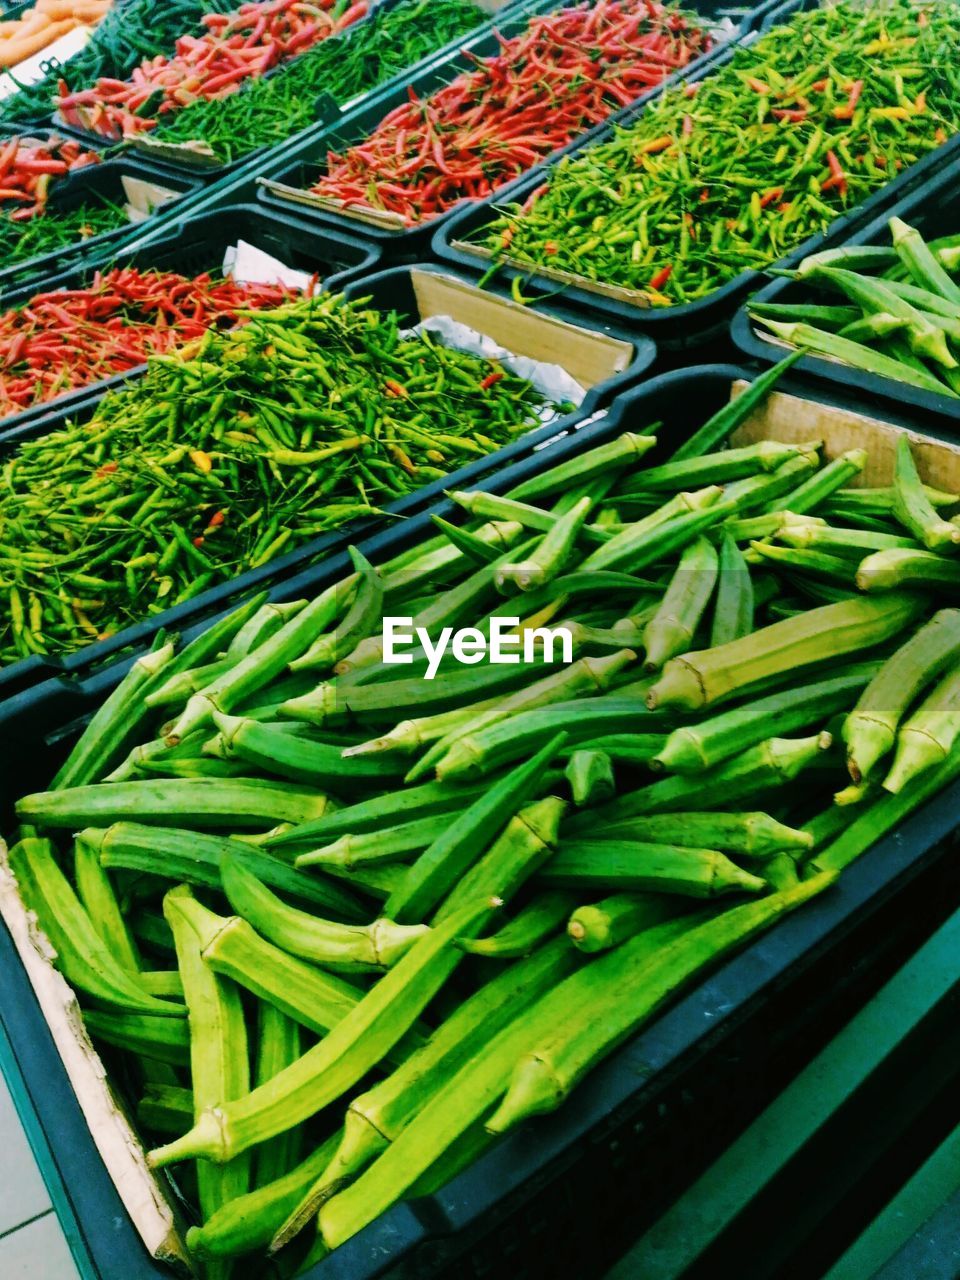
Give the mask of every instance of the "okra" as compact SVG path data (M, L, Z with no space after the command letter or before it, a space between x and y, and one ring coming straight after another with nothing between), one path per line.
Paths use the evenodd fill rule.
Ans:
M367 926L345 925L325 920L286 904L241 863L226 857L221 864L222 887L233 911L271 942L296 957L336 971L349 972L381 971L392 966L428 929L423 925L403 926L382 918Z
M844 722L842 737L847 749L847 763L851 778L858 783L869 776L875 764L893 748L901 718L913 700L930 684L937 679L960 658L960 610L951 609L940 611L890 657L873 678Z
M584 523L594 504L591 498L583 497L568 512L558 519L553 527L528 554L522 562L501 565L496 572L495 581L499 590L506 591L512 588L525 592L541 587L559 575L569 559Z
M185 1016L176 1019L146 1014L89 1009L84 1011L84 1021L89 1033L93 1038L142 1058L176 1067L190 1067L190 1035ZM181 1004L180 1013L184 1016L185 1010Z
M149 1153L148 1164L158 1168L192 1156L224 1164L257 1143L302 1122L338 1098L394 1048L454 970L463 954L452 944L458 936L471 936L481 928L495 904L480 900L427 933L359 1002L351 1012L317 1045L284 1071L240 1100L203 1113L189 1134Z
M192 898L183 904L181 910L197 941L204 964L213 972L238 984L317 1034L324 1035L352 1011L363 994L355 986L289 955L257 934L248 922L236 916L221 917Z
M596 477L618 472L625 467L633 465L658 443L655 436L626 432L612 441L587 451L532 478L511 489L508 496L514 499L527 502L565 491L572 485L580 486Z
M960 670L955 667L940 681L920 706L902 726L897 737L896 752L892 767L883 782L884 790L897 794L915 777L941 764L950 754L960 731ZM946 669L946 662L940 670Z
M742 858L764 859L777 852L792 850L803 851L812 847L812 839L806 832L785 825L764 812L693 812L655 814L603 825L595 832L597 839L633 839L648 842L685 845L713 849Z
M668 662L659 681L646 694L649 708L678 707L692 711L713 705L720 698L736 692L745 692L762 680L780 676L874 646L895 637L921 613L925 603L914 595L892 592L879 598L856 598L816 608L803 615L778 622L714 649L687 654Z
M827 732L805 738L793 739L770 738L742 752L736 757L692 776L673 776L624 795L605 806L573 816L566 825L565 835L593 835L601 825L611 826L636 817L684 810L694 805L703 810L709 811L739 804L746 799L795 779L801 771L814 763L833 741Z
M259 606L240 627L227 647L225 653L225 658L237 661L252 652L278 631L281 627L304 609L308 602L305 598L288 602L267 602Z
M193 694L204 688L216 678L232 669L236 659L227 657L189 670L178 672L166 679L144 697L145 704L152 709L180 703L185 701Z
M230 981L213 973L202 960L200 945L183 911L193 894L185 885L168 891L164 899L164 915L173 933L186 1004L190 1039L190 1071L194 1105L194 1122L206 1109L222 1106L249 1093L250 1081L246 1027L239 991ZM251 1161L245 1155L220 1168L205 1161L197 1166L200 1209L204 1218L211 1216L218 1208L249 1189Z
M642 735L649 740L644 744L654 756L662 745L665 722L663 717L645 711L640 699L614 693L595 698L565 702L535 708L496 722L474 733L465 734L436 762L437 777L443 780L484 776L538 749L556 733L566 727L568 742L573 745L610 732L619 727L626 716L650 732Z
M388 1147L463 1065L484 1052L491 1037L577 968L578 955L565 939L559 937L528 958L510 966L479 989L442 1022L427 1044L393 1073L364 1094L352 1100L346 1112L343 1137L339 1150L293 1217L293 1228L317 1212L319 1195L337 1181L352 1177Z
M456 732L438 739L407 773L406 781L414 781L444 759L448 752L469 737L538 708L546 708L580 695L591 696L610 688L624 669L636 660L635 651L621 647L606 657L583 657L561 670L532 683L501 700L498 706L480 711Z
M260 823L303 822L322 817L329 807L328 797L314 790L257 778L227 779L201 779L139 780L108 785L91 785L30 795L17 802L19 818L45 828L70 828L87 823L112 823L130 819L145 822L177 819L194 827L242 827Z
M685 489L725 483L775 469L785 461L805 450L805 446L771 441L762 442L741 448L727 449L682 461L673 460L660 466L647 468L630 477L618 490L618 496L672 492Z
M676 462L701 456L715 450L726 442L739 427L745 423L764 402L778 381L800 357L800 353L792 352L777 364L759 376L738 395L725 404L682 445L673 454L672 461Z
M291 671L332 667L369 636L382 616L383 588L380 574L354 546L348 549L357 579L356 594L349 611L333 631L318 638L305 653L287 663Z
M578 908L570 917L567 927L567 933L577 950L587 955L611 949L644 931L675 917L682 908L668 896L654 893L620 893L601 900L594 904Z
M834 675L805 686L780 691L715 715L694 725L677 728L668 737L663 747L650 763L652 768L682 774L693 774L716 765L761 742L775 731L787 734L808 727L825 724L829 717L848 708L857 694L873 679L881 668L880 662L862 662L842 669Z
M798 522L782 524L775 534L777 539L799 549L821 549L835 554L860 555L866 552L894 549L917 549L918 545L914 539L860 528L853 529L839 528L824 524L802 524Z
M108 828L87 828L77 837L95 849L104 868L132 870L219 891L221 885L220 868L223 857L234 857L247 866L265 883L304 902L332 912L349 922L364 919L365 910L354 895L323 879L298 871L270 853L252 848L236 840L172 828L155 827L130 823L117 823Z
M435 514L431 514L431 521L452 544L467 557L479 565L491 564L499 558L501 548L481 539L467 529L454 525ZM504 522L499 525L504 545L508 545L522 535L524 526L517 522Z
M607 889L625 892L651 891L700 898L708 898L735 892L759 892L766 887L764 879L742 869L719 851L689 847L601 837L565 837L560 849L540 873L539 881L548 886L580 890Z
M135 974L142 968L134 942L108 876L100 864L98 854L78 839L74 844L74 879L78 897L88 915L92 925L121 968Z
M400 821L412 821L458 811L486 792L486 783L459 786L431 782L420 786L397 791L336 810L315 821L301 824L270 842L276 847L313 842L318 839L373 832L390 828Z
M538 893L518 912L516 916L493 935L478 939L460 939L457 944L468 953L499 960L513 959L530 955L560 928L578 901L577 896L564 890L545 890Z
M862 472L867 459L867 452L862 449L851 449L843 453L786 494L781 505L795 515L804 515L816 509L831 496Z
M556 1110L589 1069L631 1035L691 979L827 887L836 879L830 873L805 881L791 889L733 908L680 932L637 965L634 953L644 954L647 935L642 934L599 959L582 972L591 975L594 999L567 1005L570 1013L518 1059L505 1097L486 1128L499 1134L515 1126L523 1117Z
M917 284L936 293L955 306L960 305L960 289L938 260L935 254L925 242L917 229L910 226L898 217L891 217L888 223L894 248L901 261Z
M875 802L865 806L852 822L847 822L840 835L805 864L804 874L813 876L821 872L839 872L876 843L918 808L960 776L960 748L955 744L950 754L942 764L920 775L909 785L897 793L883 792Z
M447 711L401 721L381 736L356 745L344 752L345 757L376 755L388 752L409 754L455 734L478 718L489 712L497 711L503 704L503 698L494 697L476 702L471 702Z
M577 749L570 754L564 771L574 803L579 809L611 799L617 790L611 759L603 750L587 750Z
M561 733L555 736L529 760L518 766L494 785L486 789L412 865L406 873L401 886L387 901L384 915L401 923L420 923L446 896L483 853L518 810L530 800L544 772L565 740L565 734Z
M365 783L384 786L403 776L406 766L390 757L356 757L343 755L342 748L285 731L283 726L266 724L252 720L215 713L213 719L222 736L224 749L266 773L277 775L298 783L349 790ZM305 821L322 813L294 818L282 817L282 821Z
M645 669L652 672L661 668L667 660L688 649L713 594L718 574L719 560L714 546L703 536L684 549L659 608L644 630Z
M163 1018L176 1019L184 1017L183 1005L155 998L146 992L135 973L123 967L97 933L86 911L56 861L50 841L29 836L9 849L9 863L26 904L36 914L40 927L56 951L56 964L71 985L111 1007L135 1013L151 1014Z
M300 1025L270 1003L259 1004L254 1085L260 1086L298 1059L303 1052ZM300 1161L303 1133L301 1129L295 1127L261 1145L256 1149L253 1187L261 1188L272 1184L289 1173Z
M733 504L723 501L672 518L662 523L658 522L651 524L652 517L630 526L588 556L581 564L581 571L606 570L635 573L665 559L701 536L706 530L719 523L734 511Z
M567 807L566 802L556 797L548 796L521 809L509 821L499 837L458 883L437 911L431 923L438 924L478 897L494 897L508 905L520 887L543 866L556 849L560 824Z
M861 591L880 594L904 588L927 586L955 589L960 585L960 563L927 550L887 549L867 556L859 564L856 576L856 584Z
M781 567L786 571L795 570L802 574L844 587L854 587L855 565L845 558L814 550L802 550L754 541L751 545L750 558L753 563L772 563Z
M302 655L337 618L345 598L356 584L352 576L328 588L290 619L266 641L244 657L230 671L190 698L183 712L166 736L172 741L180 741L193 731L211 722L214 711L230 713L243 701L268 684L285 669L290 662Z
M753 629L754 607L754 592L749 567L730 532L724 531L721 541L718 565L717 586L710 639L711 649L750 634Z
M179 1135L188 1130L193 1122L194 1107L192 1091L178 1086L148 1083L137 1105L137 1119L140 1126L162 1135Z
M192 1254L199 1259L238 1257L266 1247L275 1233L332 1159L340 1143L341 1135L338 1130L288 1174L235 1199L221 1208L200 1227L192 1227L187 1231L186 1242Z
M890 315L906 326L905 333L911 349L914 353L946 368L956 368L957 362L950 352L943 332L931 324L908 302L889 289L884 281L841 268L826 266L815 272L815 279L821 279L834 286L868 313L881 313Z
M514 499L480 490L472 491L451 491L445 495L469 514L476 517L516 522L526 528L545 533L550 531L558 521L558 516L537 506L521 502Z
M901 524L930 551L955 548L960 541L960 529L949 521L941 518L925 493L913 458L908 437L902 434L897 440L894 485L893 513Z
M326 866L335 865L349 869L362 865L400 860L406 855L422 852L449 826L449 818L445 813L394 826L386 830L343 836L329 844L297 855L294 862L298 868L314 865Z

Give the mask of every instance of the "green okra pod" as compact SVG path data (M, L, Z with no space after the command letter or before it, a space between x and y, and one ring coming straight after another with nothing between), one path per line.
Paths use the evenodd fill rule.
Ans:
M733 536L725 530L722 536L718 561L717 586L710 638L711 649L750 634L753 628L754 608L754 591L749 568Z
M31 795L17 802L17 813L22 819L43 827L71 828L88 823L113 823L128 819L144 822L178 819L192 826L241 827L262 823L303 822L322 817L331 805L327 797L315 790L257 778L227 779L153 779L77 787Z
M487 788L409 868L400 887L386 902L385 916L401 923L419 923L434 910L490 845L520 807L529 801L544 773L565 740L565 735L559 732L527 762L517 766L495 784Z
M286 904L241 863L226 857L221 864L222 887L233 911L264 937L293 956L336 971L349 972L381 971L392 966L428 930L426 925L398 925L387 919L378 919L368 926L346 925L322 919Z
M299 783L316 786L329 785L334 789L349 789L368 784L385 786L403 776L406 766L391 757L354 758L343 754L343 749L303 735L284 732L284 726L265 724L252 720L215 713L213 719L222 737L224 750L265 772Z
M335 865L350 869L357 866L400 860L412 854L422 852L450 825L448 815L441 814L405 823L385 830L342 836L332 843L298 854L294 864L299 868L312 865L329 866Z
M911 450L909 438L904 434L897 439L894 484L893 512L899 522L925 547L932 552L955 549L960 541L960 528L940 517L924 491Z
M682 912L683 906L667 895L642 893L618 893L591 905L580 907L570 916L567 927L567 935L579 952L590 954L605 951L617 946L640 933L673 918Z
M524 592L541 587L561 573L572 552L583 525L594 504L591 498L583 497L561 517L522 561L514 564L502 564L496 572L495 580L498 588L502 591L514 589Z
M617 490L617 495L653 494L727 483L731 481L774 470L791 457L807 450L807 446L767 440L740 448L727 449L679 461L675 459L660 466L646 468L630 476Z
M486 853L473 865L440 906L433 919L434 924L440 923L476 897L494 897L507 905L520 887L543 866L556 849L561 821L567 808L566 802L554 796L548 796L521 809L512 817Z
M883 785L885 792L898 793L917 776L940 765L949 757L960 731L960 669L951 663L952 667L899 730L894 761Z
M780 676L880 644L901 632L923 612L924 600L908 593L890 593L878 598L855 598L809 610L805 614L769 625L741 639L713 649L683 655L668 662L659 681L646 694L649 708L676 707L692 711L707 707L734 692L745 692L761 681Z
M225 1204L201 1226L190 1227L185 1240L192 1254L198 1258L234 1258L265 1248L289 1214L298 1204L335 1155L341 1139L339 1130L318 1147L289 1173Z
M791 352L788 356L756 378L737 395L724 405L685 442L671 457L674 462L702 456L721 447L732 435L765 401L777 383L800 357L800 352Z
M142 967L136 947L110 880L100 863L98 854L83 842L77 839L74 843L74 880L78 898L86 910L92 925L120 966L131 973L138 973Z
M654 814L603 825L596 831L596 838L625 840L630 839L658 843L689 845L700 848L715 849L739 858L764 858L784 850L806 850L812 847L812 840L806 832L789 827L763 812L690 812Z
M9 850L9 863L26 904L36 914L40 927L56 951L56 965L73 986L110 1007L134 1013L150 1014L162 1018L178 1019L185 1015L182 1005L150 996L139 980L139 974L123 967L98 934L87 913L57 862L50 841L28 836Z
M610 826L635 817L676 812L696 806L706 812L740 804L745 800L791 781L816 761L833 742L829 733L821 733L806 738L794 739L770 738L742 752L736 757L692 776L673 776L621 796L608 805L573 816L566 825L564 835L592 835L603 825Z
M766 563L781 566L785 572L794 571L843 587L853 587L855 578L855 565L848 559L820 551L795 549L757 541L752 541L748 558L755 563Z
M865 557L858 566L855 585L863 592L880 595L903 588L938 587L951 594L960 586L960 563L937 553L924 550L898 549L894 548L876 552Z
M221 885L220 866L224 857L232 857L247 866L265 883L279 891L353 922L365 918L365 908L354 895L325 879L298 871L280 858L232 839L189 831L118 822L108 828L87 828L77 837L95 849L103 867L158 875L200 887L220 890Z
M719 851L604 837L565 837L558 852L540 873L539 881L548 886L581 890L608 889L626 892L652 891L698 898L709 898L728 893L762 891L765 887L765 880L742 869Z
M155 1168L194 1156L223 1164L258 1143L304 1121L341 1096L396 1046L456 967L462 953L453 944L456 937L472 935L481 928L495 904L483 900L464 909L427 934L360 1000L353 1010L312 1050L245 1098L203 1113L188 1135L150 1153L147 1161Z
M556 933L566 920L578 900L576 895L564 890L544 890L538 892L516 915L497 932L487 937L476 939L459 939L458 944L464 951L491 959L506 960L528 956Z
M511 489L507 496L525 502L564 492L572 485L580 486L594 478L616 472L628 465L633 465L657 444L656 436L626 432L614 440L586 451L566 462L549 469Z
M181 1017L177 1019L147 1014L90 1009L84 1012L84 1021L90 1035L95 1039L156 1063L162 1063L175 1067L190 1067L190 1037L183 1005L180 1009Z
M151 1083L147 1083L137 1106L137 1119L140 1126L158 1134L177 1136L188 1130L193 1123L194 1107L192 1091L179 1086Z
M289 602L266 602L258 607L239 628L227 647L225 653L225 658L237 661L252 652L278 631L285 623L293 618L305 608L308 602L305 598Z
M863 471L867 458L867 451L862 449L851 449L843 453L802 482L798 487L786 493L780 505L795 515L804 515L816 509L834 493L845 486Z
M184 702L192 695L232 668L236 659L227 657L189 670L179 672L170 676L147 694L144 699L145 704L152 709Z
M655 614L644 630L645 669L650 672L659 670L667 660L688 649L715 589L719 566L718 554L712 543L701 536L684 549L666 592Z
M589 1069L629 1036L694 976L829 886L836 877L830 872L789 889L737 907L680 931L639 964L633 963L632 949L644 955L644 933L598 960L586 970L594 979L595 1003L583 1004L522 1055L514 1068L506 1096L487 1126L492 1132L503 1133L525 1117L555 1110ZM596 965L605 965L602 973L595 970Z
M318 638L305 653L293 659L287 664L292 671L332 667L372 633L382 615L383 595L383 583L379 573L354 546L349 551L357 579L356 594L348 613L333 631Z
M570 754L564 771L574 804L578 807L585 807L611 799L617 790L611 757L601 750L589 750L577 749Z
M257 1088L298 1059L303 1051L300 1024L268 1002L259 1004L254 1081ZM255 1154L253 1186L259 1188L269 1186L288 1174L300 1163L303 1134L302 1129L294 1128L279 1135L258 1147ZM189 1125L180 1132L187 1132Z
M853 781L859 783L869 776L875 764L894 747L900 720L913 700L929 685L955 664L960 654L960 609L940 610L885 662L862 693L856 705L844 721L842 737L847 749L847 765Z
M190 1041L190 1072L194 1106L194 1122L205 1109L220 1106L249 1093L250 1079L246 1026L239 991L230 981L213 973L203 961L199 943L182 909L193 896L185 885L169 891L164 899L164 915L173 933L186 1004ZM221 1167L205 1162L198 1164L197 1173L200 1208L204 1218L211 1216L218 1208L250 1189L250 1157L242 1156Z
M960 288L944 268L918 231L898 217L891 217L888 223L895 252L917 284L934 292L955 306L960 305Z
M509 966L461 1004L437 1029L426 1045L387 1078L351 1102L345 1114L343 1138L336 1155L275 1238L273 1247L279 1247L315 1213L331 1188L357 1174L396 1139L446 1083L472 1056L483 1052L490 1038L578 967L578 955L564 938L557 938L528 958Z

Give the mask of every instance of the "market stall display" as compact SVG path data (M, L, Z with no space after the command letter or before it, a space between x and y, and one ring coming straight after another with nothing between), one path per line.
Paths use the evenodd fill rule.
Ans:
M956 449L789 399L772 437L757 412L776 375L767 375L675 449L660 449L642 421L529 470L520 484L454 495L468 519L374 567L355 549L352 573L281 613L256 598L178 651L170 642L136 663L94 718L46 791L22 798L17 811L31 831L10 853L15 881L61 948L60 968L85 1006L89 1034L128 1061L162 1061L180 1075L142 1081L141 1127L158 1135L150 1164L174 1170L199 1156L204 1223L186 1238L196 1256L213 1259L305 1245L317 1262L407 1194L428 1194L524 1118L561 1107L589 1070L708 967L817 893L958 775L954 717L944 716L960 641L955 610L883 576L863 573L892 544L930 537L956 502ZM465 617L487 627L500 591L528 630L564 620L576 638L571 660L546 675L540 663L441 669L426 683L421 666L390 671L379 632L385 604L411 613L428 656L442 627ZM770 552L779 529L822 529L837 566ZM151 873L121 916L114 895L120 876ZM481 533L491 520L512 526L507 549L491 549ZM275 1069L247 1075L246 1036ZM252 1150L277 1180L249 1182ZM81 832L62 864L52 856L64 833ZM584 757L606 756L608 785ZM913 451L930 466L922 484ZM360 1086L378 1062L383 1079Z
M52 185L79 169L100 162L101 156L98 152L87 149L76 139L65 139L52 135L42 138L13 135L0 146L0 207L12 222L24 222L42 213L46 205Z

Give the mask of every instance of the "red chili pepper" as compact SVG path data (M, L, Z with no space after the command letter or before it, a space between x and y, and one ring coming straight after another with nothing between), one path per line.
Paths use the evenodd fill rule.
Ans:
M408 398L409 394L407 390L403 385L392 379L385 379L384 383L384 387L389 396L396 398Z
M659 290L668 282L673 270L673 264L669 264L656 273L651 279L649 283L649 288L653 290Z
M779 200L783 195L784 191L784 187L778 187L770 190L760 197L760 204L761 208L765 208L773 202Z
M864 81L860 78L851 84L847 102L833 109L832 114L834 118L841 120L851 120L864 87Z
M775 118L782 121L796 123L801 122L807 118L808 112L804 107L799 109L775 109L771 111L771 115Z
M480 383L480 389L485 391L503 379L504 375L503 371L495 371L485 377Z
M843 197L846 193L847 187L847 177L836 155L832 150L827 150L826 157L831 175L826 181L821 184L821 191L824 192L836 188Z

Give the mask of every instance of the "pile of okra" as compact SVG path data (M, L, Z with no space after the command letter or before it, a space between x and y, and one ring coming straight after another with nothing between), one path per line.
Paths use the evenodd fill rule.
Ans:
M152 1165L172 1180L195 1217L186 1246L216 1276L236 1258L251 1278L279 1251L297 1267L323 1257L403 1198L430 1194L515 1126L560 1107L585 1074L712 965L832 883L844 868L960 773L960 581L958 495L925 485L905 433L887 487L862 488L863 450L827 457L823 440L727 444L783 370L778 366L713 416L665 462L653 455L658 427L649 423L541 469L506 493L453 492L458 518L436 519L437 534L377 567L352 548L353 571L312 598L275 603L258 596L179 650L171 640L136 661L91 721L46 791L21 799L11 865L26 904L37 914L117 1087L127 1093ZM462 665L444 659L432 680L422 650L407 665L385 662L383 616L410 616L433 642L443 629L515 617L536 661ZM536 632L563 625L573 645L565 663L536 652Z

